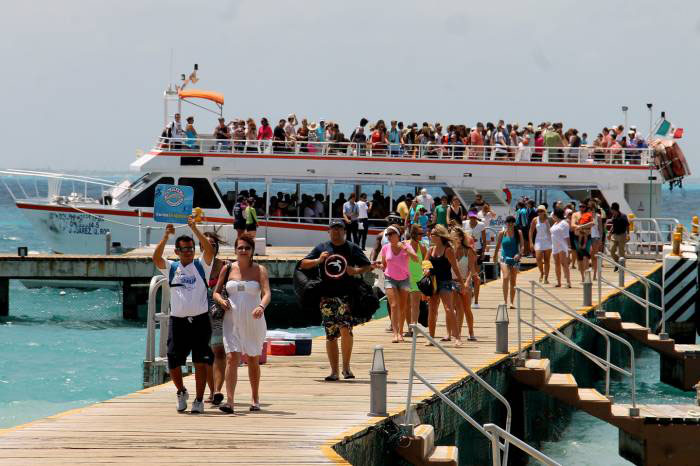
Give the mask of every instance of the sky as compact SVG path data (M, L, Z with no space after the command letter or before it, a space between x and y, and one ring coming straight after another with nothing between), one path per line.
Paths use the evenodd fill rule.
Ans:
M603 127L624 122L621 106L629 106L629 122L647 133L650 121L646 103L653 103L654 121L663 109L674 125L686 131L680 142L693 171L700 174L699 102L700 64L700 3L684 1L634 1L502 0L498 2L434 1L205 1L51 1L8 2L0 19L0 88L5 89L0 105L0 125L6 129L0 151L0 168L37 168L59 170L126 170L139 151L149 151L163 127L163 90L199 63L199 89L217 90L225 95L224 116L277 120L292 112L311 121L335 120L349 133L359 118L468 124L502 119L513 122L561 121L593 136ZM210 133L216 124L215 115L187 106L182 113L195 116L198 132Z

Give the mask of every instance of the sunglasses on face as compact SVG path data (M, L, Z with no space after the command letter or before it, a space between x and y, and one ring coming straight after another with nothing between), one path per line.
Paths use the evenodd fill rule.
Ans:
M240 246L235 249L238 251L250 251L252 248L249 246Z
M176 248L178 251L183 252L194 252L195 248L190 246L191 247L184 247Z

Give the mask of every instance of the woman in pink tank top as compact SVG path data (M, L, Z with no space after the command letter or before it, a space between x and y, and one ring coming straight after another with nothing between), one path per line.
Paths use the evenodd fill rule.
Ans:
M391 312L391 316L393 335L392 343L403 341L403 330L404 322L408 320L409 293L411 286L410 281L409 260L418 261L418 257L409 242L401 242L400 237L400 232L395 226L391 226L386 229L384 234L389 241L381 250L381 259L385 277L385 288Z

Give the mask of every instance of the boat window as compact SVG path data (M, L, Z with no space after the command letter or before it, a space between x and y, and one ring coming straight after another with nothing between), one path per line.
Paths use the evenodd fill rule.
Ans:
M383 225L383 222L377 222L376 219L385 219L388 215L390 211L390 189L388 184L371 184L361 184L359 187L360 194L366 194L369 207L368 215L370 226L379 225Z
M235 203L236 197L236 184L237 180L232 178L220 178L215 181L214 185L220 196L223 201L225 207L229 213L229 215L232 215L233 207Z
M332 206L333 218L342 218L342 209L343 205L348 199L351 193L355 192L356 187L354 184L344 183L337 183L333 185L332 192L333 203Z
M270 215L271 219L309 223L328 223L328 200L326 183L312 182L306 182L299 180L274 180L270 186Z
M156 186L160 184L174 184L174 179L171 177L161 177L161 178L147 187L141 192L128 201L129 206L134 207L154 207L155 190Z
M191 186L194 191L193 207L199 207L205 209L217 209L221 207L221 204L216 194L212 188L208 180L204 178L179 178L179 185Z
M237 186L238 194L248 199L252 197L255 200L254 205L258 218L264 218L265 212L266 194L265 190L267 184L262 180L246 179L239 179Z

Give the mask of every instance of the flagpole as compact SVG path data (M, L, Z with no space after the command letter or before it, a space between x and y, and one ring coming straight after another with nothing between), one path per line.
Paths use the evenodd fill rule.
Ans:
M651 141L652 135L652 129L653 125L652 118L652 110L653 104L651 103L646 103L647 107L649 111L649 126L648 141Z

